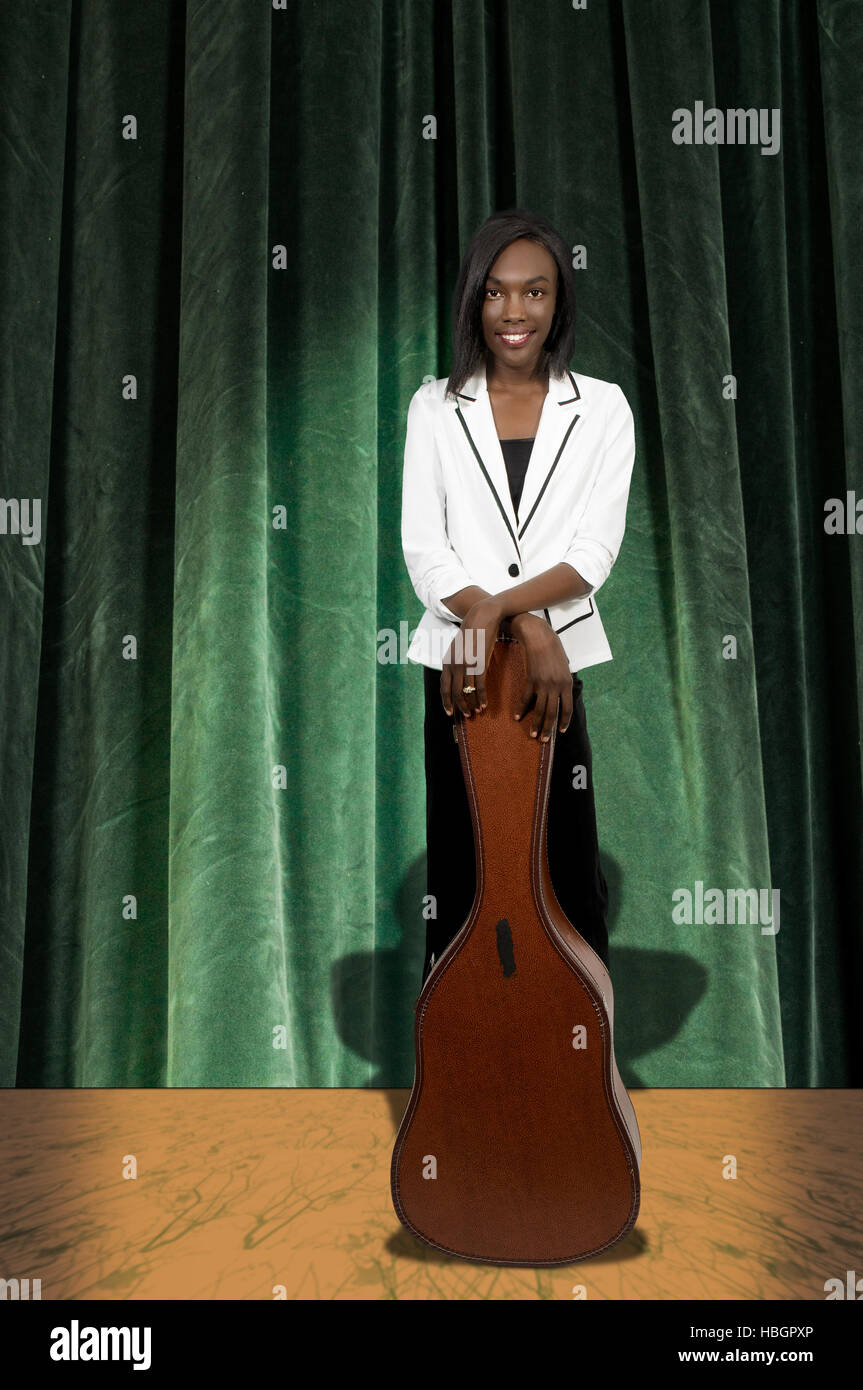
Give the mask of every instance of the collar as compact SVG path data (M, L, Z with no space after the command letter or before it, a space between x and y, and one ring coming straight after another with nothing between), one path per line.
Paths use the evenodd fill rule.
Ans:
M583 393L578 384L575 373L568 369L559 376L548 376L548 395L557 405L566 405L579 402L580 408L584 408L586 404ZM458 395L458 402L463 407L473 406L482 398L488 396L487 375L485 364L469 378Z

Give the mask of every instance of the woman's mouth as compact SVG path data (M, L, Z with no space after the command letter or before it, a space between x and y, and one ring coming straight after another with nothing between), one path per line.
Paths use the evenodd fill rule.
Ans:
M510 333L498 332L497 336L509 347L514 348L519 348L525 345L536 330L528 330L521 333Z

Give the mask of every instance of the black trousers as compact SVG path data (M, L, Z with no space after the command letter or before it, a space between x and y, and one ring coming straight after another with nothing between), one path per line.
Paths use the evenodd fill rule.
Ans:
M470 914L476 890L475 848L469 805L457 743L453 736L454 718L444 712L440 694L440 671L425 666L425 755L427 823L427 891L437 915L427 920L423 985L431 969ZM583 682L573 673L573 715L566 733L557 731L547 814L547 840L549 871L554 891L568 919L608 966L607 885L600 862L593 787L592 758L582 694ZM524 720L534 720L533 706Z

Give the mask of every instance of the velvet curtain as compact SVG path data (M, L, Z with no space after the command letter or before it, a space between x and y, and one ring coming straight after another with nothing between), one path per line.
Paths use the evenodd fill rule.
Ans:
M508 0L185 0L36 0L0 10L2 245L0 533L0 1082L8 1086L409 1086L413 1073L413 1009L423 963L424 816L422 672L402 657L421 610L404 568L398 528L406 405L422 379L449 374L451 291L468 238L492 209L520 205L548 216L579 255L576 370L620 383L635 414L638 450L624 543L601 605L615 660L584 672L603 860L609 882L618 1061L628 1086L860 1086L861 714L863 707L863 535L825 530L826 502L863 500L860 259L863 30L859 8L836 0ZM781 145L674 143L674 111L779 109ZM746 922L678 921L683 897L779 890L779 931Z

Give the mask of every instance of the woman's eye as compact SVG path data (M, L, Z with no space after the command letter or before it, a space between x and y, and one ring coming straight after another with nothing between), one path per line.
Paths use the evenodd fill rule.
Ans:
M528 294L541 296L545 293L540 287L532 287L528 292ZM486 289L486 295L496 295L501 292L494 287L490 287Z

